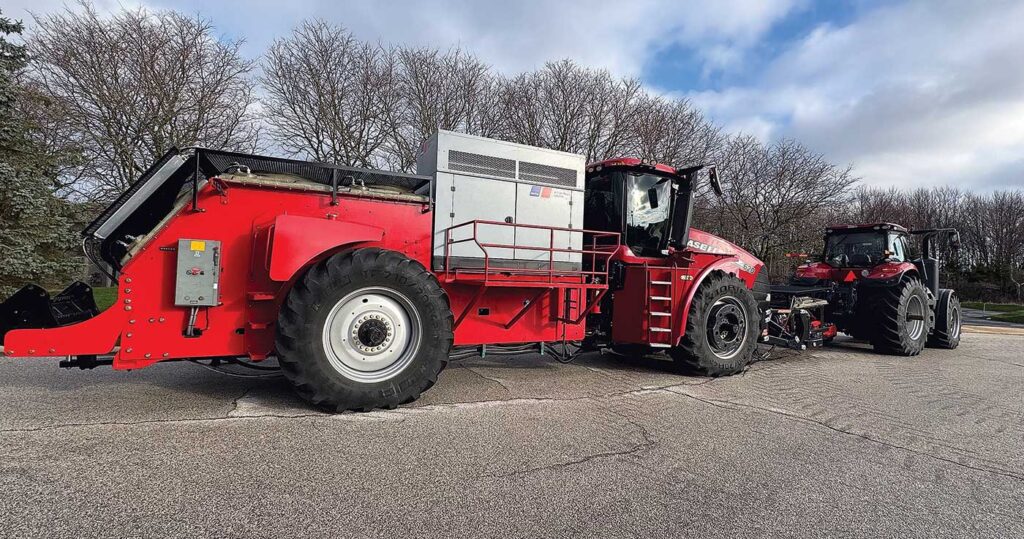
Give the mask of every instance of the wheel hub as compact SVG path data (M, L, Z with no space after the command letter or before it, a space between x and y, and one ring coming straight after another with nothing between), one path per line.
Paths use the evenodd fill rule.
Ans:
M713 353L720 358L727 359L736 355L742 348L746 331L747 319L746 314L736 298L729 296L722 298L715 303L709 313L707 330L708 342Z
M918 296L911 296L907 304L906 311L906 323L907 329L910 339L916 341L920 339L925 331L925 323L926 309Z
M369 354L377 353L390 344L394 333L390 320L379 314L368 314L357 320L353 327L352 333L355 338L354 344L363 352Z
M338 372L351 379L363 382L373 382L385 380L395 375L411 362L418 349L421 338L419 314L408 299L396 291L385 288L372 287L351 292L336 303L329 313L323 329L323 340L324 350L330 363Z

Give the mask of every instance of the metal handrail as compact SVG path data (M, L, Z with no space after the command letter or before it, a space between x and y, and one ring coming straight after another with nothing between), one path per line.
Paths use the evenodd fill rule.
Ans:
M472 220L444 229L444 273L448 275L471 274L480 276L485 284L494 276L501 274L539 276L547 276L546 284L573 284L556 282L555 277L561 279L575 277L581 278L583 284L593 284L599 276L605 277L603 282L607 282L608 261L620 247L620 233L614 232L505 222L484 220ZM480 225L489 226L519 228L548 231L548 246L524 245L486 242L479 241ZM491 253L489 249L520 249L532 251L548 252L547 268L522 268L491 265ZM483 255L483 268L451 268L451 253L453 244L473 242ZM590 256L591 270L555 270L555 253L578 253L582 256ZM579 249L555 247L555 232L577 233L590 236L590 244ZM472 226L471 236L457 240L452 239L453 231ZM610 239L615 242L601 245L597 243L599 238ZM595 269L602 258L605 263L603 270L599 271ZM530 281L532 285L539 281Z

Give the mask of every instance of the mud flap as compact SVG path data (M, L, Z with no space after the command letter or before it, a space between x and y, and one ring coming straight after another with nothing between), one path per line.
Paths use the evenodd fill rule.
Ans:
M44 329L58 327L76 323L92 318L99 313L90 286L82 282L76 282L52 298L46 290L36 285L31 284L24 287L0 304L0 342L9 331L17 329Z

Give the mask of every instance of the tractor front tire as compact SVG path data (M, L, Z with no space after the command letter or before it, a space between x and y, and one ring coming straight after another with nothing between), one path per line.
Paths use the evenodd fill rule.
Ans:
M276 347L282 371L302 399L319 408L330 411L369 411L375 408L391 409L414 400L435 383L440 372L446 366L453 341L453 318L447 297L434 276L420 263L396 252L371 247L334 255L311 267L289 292L279 314Z
M924 348L934 320L929 304L928 288L916 277L906 277L896 285L874 291L870 310L863 316L872 316L874 320L873 333L870 340L876 351L893 355L910 356L918 355Z
M696 371L708 376L716 377L732 375L743 371L746 366L752 362L760 331L760 318L757 303L753 294L740 279L732 275L716 272L701 282L693 298L688 314L685 332L678 346L670 349L669 353L675 363L684 370Z
M961 309L960 302L954 290L950 289L940 289L935 308L935 327L927 343L929 347L948 349L956 349L960 341L961 329Z

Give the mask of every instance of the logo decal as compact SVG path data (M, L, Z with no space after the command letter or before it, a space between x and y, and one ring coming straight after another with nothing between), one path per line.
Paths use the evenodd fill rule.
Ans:
M531 187L530 196L535 197L546 198L550 198L552 194L552 188L535 185Z

